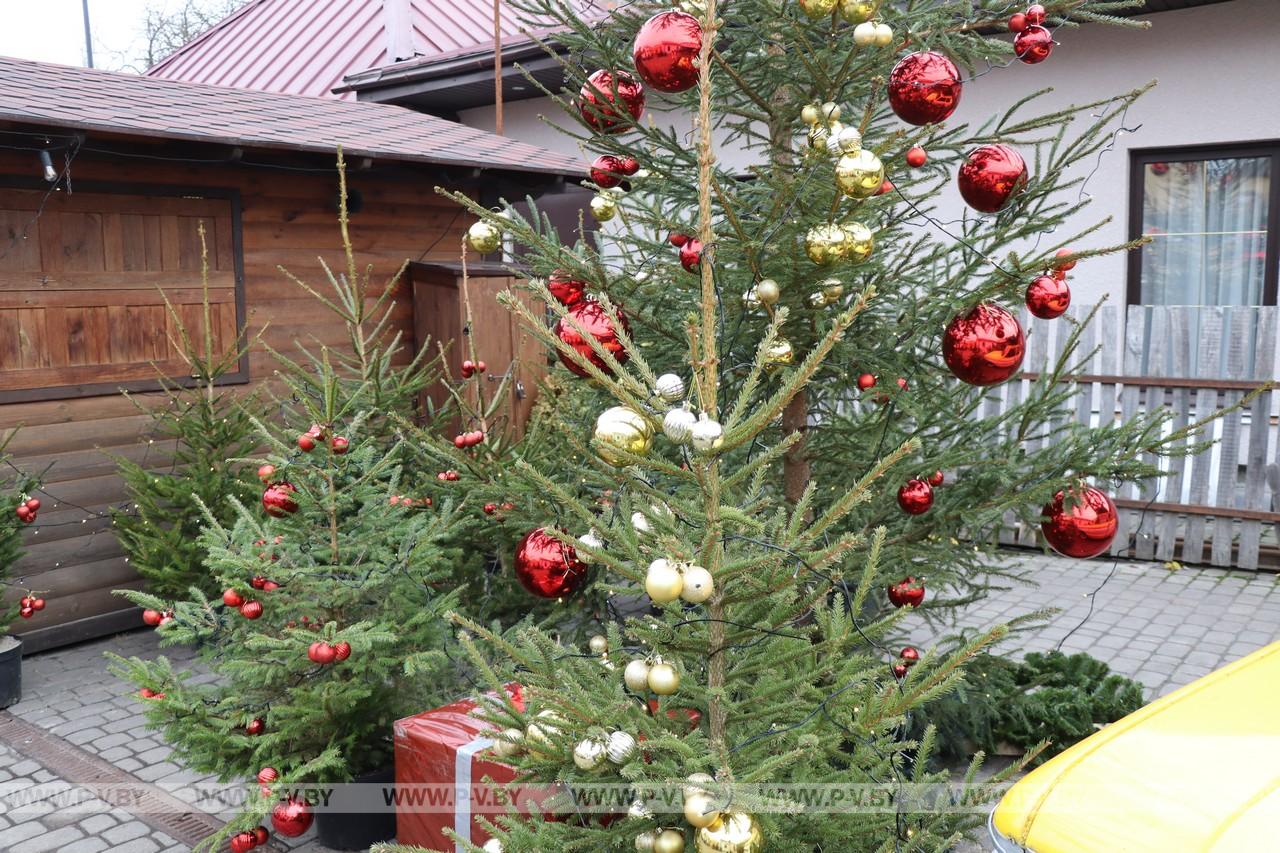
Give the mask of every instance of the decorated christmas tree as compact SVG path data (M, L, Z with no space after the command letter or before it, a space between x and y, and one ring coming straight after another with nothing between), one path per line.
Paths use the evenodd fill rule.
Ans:
M546 219L453 196L477 214L470 245L489 253L508 240L523 247L516 264L556 317L553 329L513 294L503 299L554 351L581 387L555 410L564 453L512 468L536 524L517 545L513 570L533 596L571 600L587 588L613 596L587 645L525 623L502 631L456 614L476 680L499 697L514 678L523 696L478 711L500 729L493 753L519 768L521 783L567 785L569 799L496 819L485 851L945 850L982 820L980 814L924 808L904 786L948 778L929 769L935 732L908 737L913 710L959 685L965 660L1003 632L998 628L945 654L890 644L908 619L979 595L1006 561L995 549L996 532L1013 518L1041 526L1048 544L1070 557L1094 557L1111 547L1120 524L1111 484L1154 474L1141 455L1170 452L1162 415L1094 427L1069 418L1080 326L1059 360L1022 377L1028 339L1018 312L1066 324L1073 267L1130 246L1097 246L1062 227L1088 200L1071 167L1101 156L1140 89L1067 109L1038 112L1035 91L1000 115L955 118L963 90L1010 63L1041 64L1054 49L1053 29L1077 22L1125 22L1109 14L1139 3L1072 0L1013 10L1005 2L696 1L677 11L632 4L586 20L561 1L517 3L537 21L554 20L574 98L558 98L593 160L594 217L607 222L598 245L565 245ZM768 786L888 790L889 810L815 809ZM625 820L609 820L583 790L599 783L626 789ZM952 221L939 218L937 200L953 180L969 211ZM996 407L986 401L1010 381L1020 390ZM718 154L731 146L744 168L723 167ZM645 106L670 110L649 122Z
M34 494L38 480L12 464L7 448L17 432L13 430L0 441L0 637L16 617L29 618L47 605L40 591L31 589L20 579L11 576L12 570L22 553L22 528L36 520L42 501Z
M114 516L115 532L133 566L146 581L149 592L162 597L183 596L193 585L209 596L215 592L216 580L206 571L199 533L204 523L203 506L222 524L234 521L232 499L247 502L254 494L253 470L245 463L227 462L250 454L259 440L247 413L251 407L221 382L238 368L249 344L242 334L233 348L219 353L215 347L208 295L208 265L204 229L201 225L203 313L193 328L166 298L173 347L190 370L186 382L179 383L161 373L164 403L134 401L153 420L142 461L119 457L118 465L130 502Z

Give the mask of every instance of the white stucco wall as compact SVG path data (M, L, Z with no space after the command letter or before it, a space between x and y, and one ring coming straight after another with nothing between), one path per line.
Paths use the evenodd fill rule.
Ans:
M1095 245L1123 242L1127 236L1129 169L1127 149L1280 139L1280 111L1273 102L1280 79L1280 52L1274 44L1280 28L1280 0L1236 0L1226 3L1148 16L1153 26L1147 30L1096 26L1058 31L1056 52L1041 66L1013 65L982 76L965 87L961 104L952 121L977 124L1035 88L1053 86L1056 90L1040 102L1040 110L1099 99L1157 79L1160 84L1130 111L1127 124L1142 129L1120 137L1114 150L1105 156L1087 188L1094 201L1073 224L1082 227L1109 216L1113 221L1094 237ZM556 150L577 153L577 143L540 121L539 114L556 115L557 107L544 99L508 103L504 117L509 136ZM1115 304L1124 304L1126 272L1124 257L1114 256L1081 264L1071 276L1076 303L1093 302L1108 293ZM475 127L493 129L492 107L463 112L460 120ZM960 214L960 203L958 197L942 200L942 219ZM725 149L720 156L729 163L739 163L742 154ZM689 127L688 117L672 116L683 128Z

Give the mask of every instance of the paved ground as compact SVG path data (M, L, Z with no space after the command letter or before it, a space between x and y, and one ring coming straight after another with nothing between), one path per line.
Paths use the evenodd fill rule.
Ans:
M960 616L959 627L980 629L1047 606L1064 610L1039 629L1021 635L1008 644L1011 654L1052 648L1087 616L1093 590L1094 613L1063 645L1065 651L1087 651L1109 663L1114 670L1143 682L1154 699L1276 639L1280 632L1280 586L1274 576L1187 568L1172 572L1159 564L1121 562L1107 581L1113 563L1028 555L1027 566L1040 585L998 592ZM103 651L150 657L160 653L153 632L139 631L33 656L24 661L24 700L8 712L145 782L168 784L201 781L206 778L182 769L159 737L146 729L139 702L120 681L105 672ZM0 795L0 851L7 853L179 853L189 848L125 810L98 800L68 815L41 801L14 811ZM71 786L0 739L0 793L43 785L51 794ZM297 842L296 853L325 853L309 833ZM177 662L191 659L181 648L163 651ZM927 644L930 631L922 629L914 639Z

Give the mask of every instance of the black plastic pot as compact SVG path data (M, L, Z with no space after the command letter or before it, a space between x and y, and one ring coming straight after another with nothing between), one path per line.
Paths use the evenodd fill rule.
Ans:
M16 645L0 651L0 709L6 708L19 702L21 698L21 661L23 648L21 638L0 635L0 641L11 639L15 641Z
M394 788L394 768L385 768L353 779L353 787L340 787L336 789L327 808L317 808L315 820L317 839L322 845L339 850L363 850L376 843L394 839L396 832L396 818L392 796Z

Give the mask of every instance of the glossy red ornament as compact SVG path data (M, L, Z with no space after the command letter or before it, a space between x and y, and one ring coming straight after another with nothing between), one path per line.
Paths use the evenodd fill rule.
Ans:
M895 677L900 680L906 677L908 670L908 665L901 663L892 665L892 671Z
M582 301L585 296L587 282L574 279L565 271L557 270L548 279L547 286L552 296L565 306L571 307Z
M914 146L906 154L905 159L908 165L914 168L922 167L927 161L928 157L927 152L922 147Z
M32 597L24 596L19 599L19 607L24 608L32 606Z
M153 627L158 625L163 615L159 611L147 609L143 611L142 618L145 624Z
M333 645L334 656L336 661L342 661L346 660L351 656L352 648L348 642L343 641Z
M482 508L483 512L488 515L493 515L497 510L499 506L495 503L485 503Z
M28 510L33 513L38 512L41 506L41 501L37 498L32 497L25 501L25 505Z
M952 60L940 53L927 51L909 55L900 60L892 70L888 85L889 104L896 115L908 124L919 125L940 122L951 116L959 104L962 88L959 70Z
M247 619L253 620L261 617L263 613L263 606L260 602L254 601L248 601L239 607L242 616Z
M1019 33L1026 29L1028 22L1026 15L1023 13L1015 13L1010 18L1008 22L1008 27L1011 32Z
M602 69L591 74L582 88L578 103L579 111L586 124L594 130L606 133L616 133L626 131L634 121L638 121L643 112L645 100L643 88L639 82L625 72L612 73ZM624 114L629 114L631 121L624 118ZM617 91L615 100L615 78Z
M1054 319L1065 313L1071 303L1071 293L1065 279L1050 275L1042 275L1035 278L1026 290L1025 299L1029 311L1035 316L1042 319Z
M1016 150L1006 144L985 145L970 153L965 163L960 169L957 176L959 190L966 203L979 212L993 213L1002 209L1027 184L1028 172L1024 159Z
M697 18L676 10L657 13L639 28L633 47L633 60L638 73L645 83L656 90L668 93L684 92L695 87L699 80L698 60L702 45L703 32Z
M897 496L898 503L903 512L912 515L920 515L928 511L933 506L933 489L926 480L916 479L911 479L899 489Z
M611 370L578 330L569 321L569 317L580 326L621 364L625 364L629 358L609 317L598 301L584 300L569 309L567 316L559 320L555 327L555 333L560 340L571 347L607 375L611 375ZM580 376L588 376L586 370L564 353L560 353L560 359L570 371ZM630 329L627 319L621 308L614 306L623 330L629 333Z
M325 642L315 642L308 649L308 658L317 664L326 665L333 663L336 657L336 652L333 646Z
M1018 320L1006 310L992 303L980 303L967 314L958 316L948 325L943 337L942 352L945 363L956 377L970 385L987 386L1004 382L1018 371L1025 353L1025 336Z
M37 597L32 600L31 605L32 610L37 612L42 611L46 605L45 599Z
M1049 58L1054 46L1052 35L1048 29L1037 25L1031 25L1018 34L1014 42L1015 53L1019 60L1025 64L1037 64Z
M857 380L857 384L860 390L867 390L873 387L877 384L877 380L875 376L869 373L862 373Z
M278 772L275 768L267 766L260 769L256 777L258 782L262 784L269 784L278 779Z
M590 169L591 180L598 186L602 188L611 188L619 186L625 173L622 166L622 161L616 156L606 154L598 156L593 162Z
M534 595L543 598L560 598L575 593L585 584L588 574L587 566L580 560L572 547L552 537L545 528L538 528L529 532L517 546L514 561L516 577L524 588Z
M226 606L238 608L244 603L243 597L235 590L230 588L224 591L222 599Z
M637 158L629 156L621 159L620 166L623 173L628 176L636 175L640 168L640 164Z
M896 188L892 181L886 178L883 181L876 195L883 195L893 191Z
M253 736L261 735L265 730L265 722L260 718L255 718L245 725L246 734Z
M900 653L900 658L906 666L911 666L920 660L920 653L915 647L907 646L902 649Z
M677 232L673 232L669 235L668 240L673 246L682 247L691 239L690 236Z
M341 436L336 436L331 439L330 444L331 451L336 455L342 455L348 452L350 443L348 438Z
M698 272L701 260L702 252L702 245L700 241L694 238L689 238L679 247L679 260L682 266L687 272L694 273Z
M257 846L255 835L251 832L246 831L237 833L231 837L229 844L230 850L234 853L247 853Z
M276 472L276 467L271 464L263 464L257 471L258 478L264 483L268 482Z
M290 483L281 481L269 485L264 491L261 501L264 509L269 516L280 517L296 512L299 507L293 496L297 493L297 489Z
M269 832L264 826L257 826L252 831L258 845L266 844L269 839Z
M301 434L297 440L297 445L302 451L307 452L313 451L316 445L315 438L309 434Z
M1078 260L1071 260L1071 261L1059 264L1056 268L1062 271L1069 271L1075 268L1077 264ZM1055 258L1063 258L1068 257L1074 254L1073 250L1068 248L1061 248L1055 254Z
M1045 7L1041 4L1033 4L1027 8L1025 17L1028 23L1034 25L1040 25L1044 23L1047 13Z
M936 471L927 478L928 483L935 488L941 486L944 482L944 473L940 470L934 470Z
M1040 526L1048 543L1057 552L1069 557L1088 558L1102 554L1110 548L1118 528L1118 514L1114 501L1104 492L1091 486L1080 490L1072 489L1058 492L1050 503L1041 510L1046 519Z
M271 815L271 823L278 834L288 837L296 837L305 833L310 827L313 820L313 814L311 809L305 801L290 798L277 804L273 809Z
M925 595L925 586L923 581L918 581L912 576L907 576L898 582L889 586L887 590L888 597L893 606L900 608L906 606L914 608L919 606L923 602Z
M19 610L19 617L26 619L32 618L34 614L34 609L28 606L29 607L21 607Z

